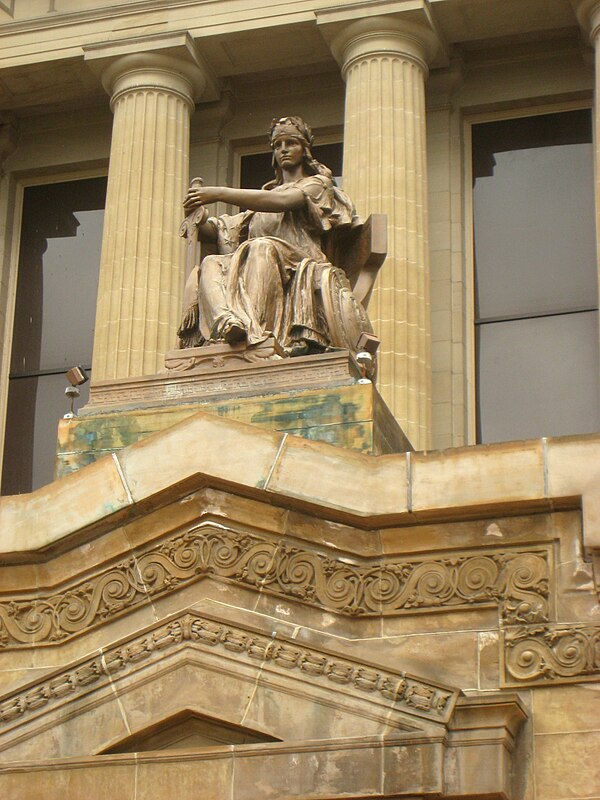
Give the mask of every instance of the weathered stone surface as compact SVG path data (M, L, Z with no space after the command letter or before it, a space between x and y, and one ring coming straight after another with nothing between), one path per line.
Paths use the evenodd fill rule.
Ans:
M600 436L588 437L572 437L549 439L547 443L547 453L548 493L554 497L571 497L582 498L582 510L584 521L584 545L591 553L594 548L600 548L600 492L597 488L600 484L600 460L596 450Z
M94 526L110 518L113 523L122 517L133 501L123 478L119 464L114 458L108 457L89 467L85 473L75 474L41 488L29 494L0 498L0 553L6 554L42 550L53 545L61 546L65 539L80 531ZM31 525L34 518L37 525Z
M243 398L353 385L360 376L360 371L355 361L349 357L348 351L339 351L274 361L223 359L219 351L214 358L210 348L207 352L208 363L181 372L169 371L137 378L95 382L90 392L90 402L82 411L82 416L127 408L167 408L185 403L230 400L239 400ZM237 348L224 345L233 357Z
M535 737L536 760L535 771L536 788L539 798L543 797L549 800L562 800L573 798L584 800L595 800L600 786L600 765L597 755L600 745L600 732L587 732L581 733L541 735Z
M536 734L548 734L591 731L600 731L600 685L592 683L582 683L576 686L563 687L558 693L553 687L537 689L533 694L533 706L534 726Z
M534 441L529 443L503 443L491 446L480 446L476 448L457 448L436 453L414 454L411 458L411 495L413 512L424 517L441 497L446 509L476 506L481 514L487 506L492 506L498 502L511 503L545 497L546 492L544 480L544 454L541 442Z
M170 378L156 375L154 381L164 383L164 390L171 402L153 407L132 393L131 402L115 408L115 404L89 405L76 417L59 422L56 477L60 477L84 466L111 452L117 451L180 422L200 411L206 411L224 418L250 423L259 429L281 431L361 452L377 455L411 450L410 445L372 384L353 383L336 387L335 380L323 388L303 389L301 369L293 391L262 394L259 382L251 395L228 397L226 392L206 399L189 400L178 396Z
M20 797L35 796L33 775L44 781L43 755L54 760L47 796L84 789L97 769L101 786L112 772L134 766L158 786L179 785L185 798L205 763L207 797L247 796L250 779L272 798L357 796L498 796L523 800L532 782L547 787L537 774L558 736L569 749L582 729L595 736L593 713L573 690L597 685L595 589L582 544L590 520L576 506L597 490L583 477L557 498L534 476L547 467L544 447L526 447L519 475L509 474L511 446L476 448L446 460L442 453L375 457L201 413L47 487L43 502L55 511L36 520L35 538L26 539L32 508L40 508L40 494L6 501L13 529L0 529L5 553L0 569L0 709L1 787ZM199 748L189 739L195 761L158 738L169 749L132 757L125 752L132 741L167 728L174 714L200 715L210 725L234 725L280 742ZM81 519L69 512L59 526L58 513L74 480L79 504L97 496L104 475L118 479L123 496L121 508L91 505ZM527 768L532 735L540 742L541 758ZM597 436L583 439L588 453L598 450ZM527 706L510 696L517 686ZM503 474L503 489L494 488L497 474ZM456 703L458 688L469 696Z

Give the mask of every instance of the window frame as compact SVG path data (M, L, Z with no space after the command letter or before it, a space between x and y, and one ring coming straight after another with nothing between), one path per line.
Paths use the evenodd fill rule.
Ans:
M7 288L0 309L0 314L4 319L2 330L2 347L0 351L0 475L2 474L9 387L10 367L13 339L16 298L25 190L30 187L75 181L108 176L108 162L94 162L76 167L23 171L6 174L7 187L0 203L5 199L9 205L12 199L12 208L5 215L7 233L4 243L11 237L9 252L4 252L3 257L1 281Z
M596 147L596 134L593 116L593 101L589 98L559 102L551 101L526 107L520 106L512 106L499 110L494 110L471 112L467 109L463 109L464 194L464 206L465 236L464 240L465 326L464 330L465 344L465 395L466 445L480 444L477 440L477 372L475 292L474 215L472 153L472 130L474 125L484 123L546 115L579 110L590 110L592 114L592 143L594 154ZM598 278L598 292L600 297L600 272Z

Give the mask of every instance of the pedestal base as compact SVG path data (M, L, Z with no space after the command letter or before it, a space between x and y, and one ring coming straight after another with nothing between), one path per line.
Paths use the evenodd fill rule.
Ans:
M181 366L164 374L95 384L91 390L89 404L74 418L60 420L55 477L60 477L139 440L173 425L200 410L213 412L217 415L374 455L413 450L410 444L372 383L359 383L360 369L347 350L296 358L283 358L251 360L223 358L223 346L197 348L201 354L178 351L177 358L192 358L192 365L188 370Z

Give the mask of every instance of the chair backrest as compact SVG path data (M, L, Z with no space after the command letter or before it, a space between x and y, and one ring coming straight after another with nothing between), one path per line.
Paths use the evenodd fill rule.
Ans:
M355 296L366 309L370 299L377 275L387 255L387 216L383 214L372 214L363 224L349 230L332 230L325 238L323 244L324 251L331 263L341 268L346 272Z

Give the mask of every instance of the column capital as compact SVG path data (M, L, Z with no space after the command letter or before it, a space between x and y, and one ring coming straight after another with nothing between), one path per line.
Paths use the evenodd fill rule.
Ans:
M600 30L600 0L571 0L571 4L574 10L581 28L589 35L591 44L594 44Z
M121 94L131 90L144 89L166 90L179 95L192 107L198 99L213 100L218 98L218 86L209 68L201 58L189 33L184 31L95 44L84 47L84 59L95 74L99 76L105 89L110 96L112 106Z
M431 63L438 54L444 50L442 40L429 15L422 13L396 11L395 7L399 3L376 3L379 14L367 14L360 19L356 19L357 6L351 6L355 13L351 15L340 13L340 9L327 9L317 13L317 21L324 36L341 68L344 76L352 64L358 59L366 58L378 55L400 55L418 64L427 75Z

